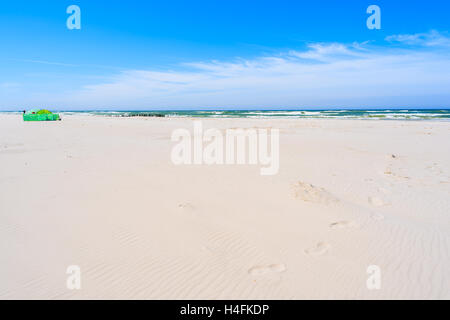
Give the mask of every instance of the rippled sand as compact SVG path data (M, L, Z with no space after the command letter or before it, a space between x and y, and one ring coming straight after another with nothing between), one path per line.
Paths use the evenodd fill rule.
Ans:
M347 299L450 298L450 122L413 121L245 119L203 119L204 128L280 128L280 169L276 176L260 176L260 166L250 165L174 166L170 159L172 130L179 128L192 129L192 120L177 118L115 118L72 115L60 122L24 123L18 115L0 115L0 298L51 299L109 298L132 299L279 299L340 298ZM81 268L81 290L68 290L66 268L75 264ZM381 289L372 291L367 288L367 267L377 265L381 273Z

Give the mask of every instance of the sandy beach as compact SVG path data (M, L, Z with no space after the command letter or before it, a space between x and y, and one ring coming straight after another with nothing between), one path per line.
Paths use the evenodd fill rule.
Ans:
M192 129L192 118L123 118L75 115L62 116L64 121L25 123L18 114L2 114L0 122L0 299L340 299L450 299L450 121L410 121L302 119L201 119L205 128L278 128L280 133L280 162L278 175L263 176L256 165L174 165L170 157L172 148L171 133L178 128ZM77 265L81 271L81 290L67 289L67 267ZM382 287L374 290L367 288L368 266L379 266Z

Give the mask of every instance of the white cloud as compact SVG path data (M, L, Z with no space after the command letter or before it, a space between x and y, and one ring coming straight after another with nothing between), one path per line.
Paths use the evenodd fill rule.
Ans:
M329 62L338 60L343 59L362 57L365 52L363 46L360 44L355 43L351 45L346 45L338 43L316 43L308 45L308 50L303 52L294 51L290 51L290 54L294 56L299 58L313 60L323 62Z
M394 35L386 37L386 41L392 42L392 43L396 42L408 45L416 45L430 47L445 47L450 46L450 39L447 35L442 34L435 30L433 30L427 33L407 34Z
M306 50L292 50L275 55L249 59L237 59L233 61L224 61L194 62L182 65L178 70L157 71L147 70L130 70L122 72L103 83L93 84L60 97L59 102L70 108L112 108L127 109L174 108L180 107L193 108L209 107L214 108L231 108L324 107L427 107L431 106L450 107L450 53L446 50L435 50L438 45L445 45L449 40L441 34L432 32L427 34L391 36L386 40L403 43L402 46L378 46L368 43L343 44L339 43L322 43L310 44ZM418 43L423 44L420 48L407 46ZM56 96L52 95L53 102Z
M47 65L51 65L67 67L79 67L79 65L69 64L65 63L48 61L40 60L21 59L11 59L9 60L16 61L29 63L42 64Z

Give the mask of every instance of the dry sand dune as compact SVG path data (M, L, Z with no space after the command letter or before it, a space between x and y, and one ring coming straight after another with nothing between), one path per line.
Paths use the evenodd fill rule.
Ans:
M276 176L261 176L257 165L211 165L175 166L170 159L172 131L177 128L192 130L192 120L177 118L114 118L87 116L67 116L59 123L24 123L18 115L0 115L0 299L53 299L110 298L119 299L349 299L450 298L450 122L411 121L203 119L204 127L228 128L271 127L280 129L280 169ZM68 290L66 268L77 264L81 269L81 290ZM372 265L380 266L382 288L373 291L367 288L367 268Z

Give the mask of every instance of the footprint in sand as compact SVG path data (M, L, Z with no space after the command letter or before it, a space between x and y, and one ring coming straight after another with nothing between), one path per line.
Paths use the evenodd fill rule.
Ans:
M340 221L330 224L330 228L333 229L339 229L352 228L356 228L360 226L355 222L353 221Z
M305 250L305 252L306 254L314 256L323 255L328 252L331 248L331 245L325 242L320 242L315 246Z
M183 204L179 204L178 206L180 209L191 210L195 209L195 208L192 204L188 203L181 203Z
M338 199L336 198L330 193L323 188L317 187L311 184L299 181L293 185L293 191L294 197L302 200L307 202L311 202L327 204L338 202Z
M178 205L179 213L185 216L193 217L197 217L198 216L198 212L193 204L189 203L182 203Z
M286 271L286 266L283 264L271 264L273 265L265 266L255 266L249 269L248 272L250 275L254 275L258 276L263 275L270 273L280 273Z

